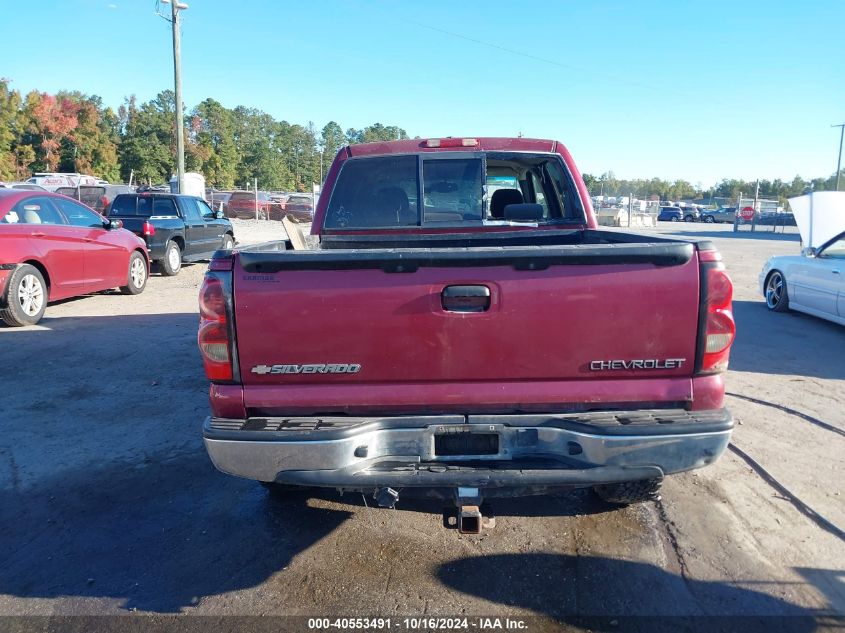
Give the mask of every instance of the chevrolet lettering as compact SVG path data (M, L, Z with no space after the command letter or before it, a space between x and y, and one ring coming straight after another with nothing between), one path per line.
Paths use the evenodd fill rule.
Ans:
M676 369L682 367L686 360L681 358L671 358L669 359L647 359L625 360L596 360L590 362L590 371L603 371L643 369Z

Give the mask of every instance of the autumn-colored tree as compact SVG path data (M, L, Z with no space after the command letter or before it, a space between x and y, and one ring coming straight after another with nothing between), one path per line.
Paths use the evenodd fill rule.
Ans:
M33 132L41 137L40 147L43 151L42 161L47 171L53 171L57 169L60 159L59 149L63 139L73 139L73 134L79 123L78 116L79 106L67 97L58 97L44 93L37 93L37 98L33 98L32 118Z
M117 151L119 140L119 125L117 115L109 108L104 108L100 98L96 96L88 96L78 92L57 94L57 99L68 99L76 104L78 124L72 135L66 136L61 145L59 171L74 171L93 175L112 181L120 179Z

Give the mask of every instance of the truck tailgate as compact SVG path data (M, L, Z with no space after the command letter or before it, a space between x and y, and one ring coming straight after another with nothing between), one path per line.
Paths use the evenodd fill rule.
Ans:
M257 413L313 414L416 411L441 412L530 411L611 407L618 404L678 404L691 399L691 378L695 359L699 296L699 258L691 244L670 245L508 248L465 250L370 251L352 258L337 250L330 253L242 253L235 259L233 277L237 350L246 408ZM484 311L463 311L477 302L475 297L450 299L447 288L455 286L463 296L467 287L490 293Z
M143 236L143 231L144 223L150 219L149 216L132 216L116 214L109 214L109 220L119 220L123 223L123 228L139 236Z

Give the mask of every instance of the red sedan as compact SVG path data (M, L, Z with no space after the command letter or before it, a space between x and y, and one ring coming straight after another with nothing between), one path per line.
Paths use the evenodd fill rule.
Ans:
M125 294L139 294L145 287L149 269L147 250L142 239L76 201L58 194L11 189L0 189L0 305L0 319L12 327L36 324L43 316L47 302L117 287Z

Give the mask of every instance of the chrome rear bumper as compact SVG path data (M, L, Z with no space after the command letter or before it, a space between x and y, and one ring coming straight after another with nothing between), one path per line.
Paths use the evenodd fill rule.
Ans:
M645 411L534 415L411 416L375 418L252 418L245 420L208 418L203 426L204 443L215 466L225 473L262 481L355 489L382 487L438 487L469 486L490 489L520 486L577 487L650 478L701 467L714 462L727 447L734 421L726 410L691 412L680 410ZM461 434L495 435L494 448L485 454L439 454L434 437Z

